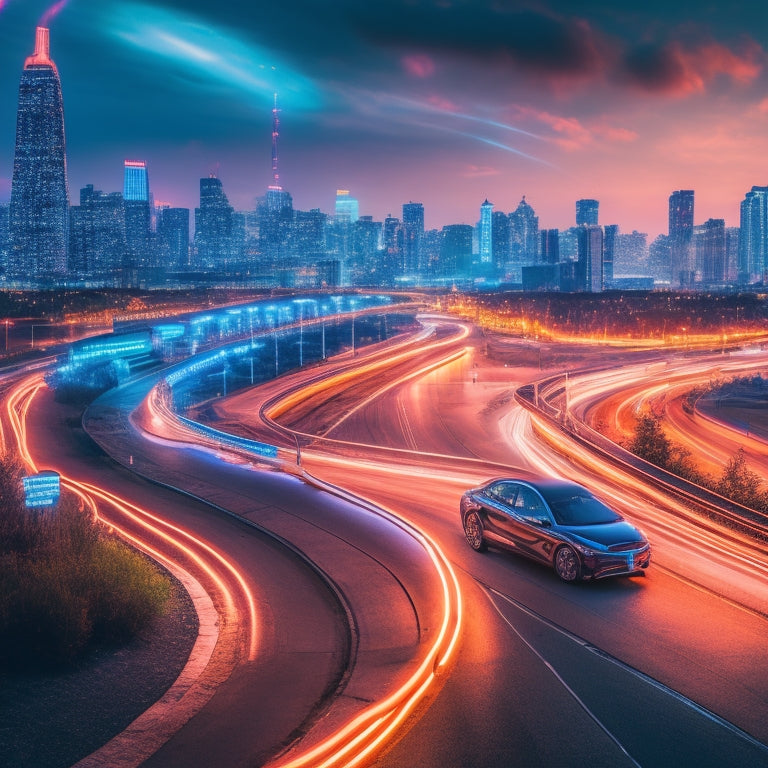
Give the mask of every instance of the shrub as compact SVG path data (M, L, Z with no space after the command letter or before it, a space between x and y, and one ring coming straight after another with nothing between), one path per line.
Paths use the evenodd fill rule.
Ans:
M73 662L95 644L122 642L133 637L163 611L170 593L170 582L167 576L148 559L118 540L107 537L88 509L73 496L63 493L56 510L25 509L21 489L21 464L17 459L6 456L0 463L0 649L0 665L9 668L19 665L34 667L60 666Z
M170 584L167 577L141 555L116 540L99 540L92 553L91 582L88 586L93 596L92 614L95 636L99 641L112 642L126 640L137 633L162 611L170 595Z

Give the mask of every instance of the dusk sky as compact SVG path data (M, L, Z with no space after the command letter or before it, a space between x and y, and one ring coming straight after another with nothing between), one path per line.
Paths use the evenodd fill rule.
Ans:
M360 202L360 213L380 220L389 213L400 217L403 202L423 201L427 228L477 221L485 197L506 213L514 209L524 194L537 213L541 227L572 227L576 198L600 199L600 224L618 223L622 231L667 232L667 198L674 189L696 190L696 224L713 216L737 227L740 202L752 185L768 185L768 4L759 1L593 2L474 0L295 0L291 2L184 0L62 0L55 5L35 0L0 0L0 200L10 199L18 86L25 58L33 52L35 27L47 14L52 54L62 80L71 202L78 203L80 188L89 182L106 192L121 191L124 159L147 160L154 199L192 208L199 204L199 178L215 172L236 209L249 210L271 181L271 109L274 90L281 106L280 175L297 208L333 211L336 188L347 188Z

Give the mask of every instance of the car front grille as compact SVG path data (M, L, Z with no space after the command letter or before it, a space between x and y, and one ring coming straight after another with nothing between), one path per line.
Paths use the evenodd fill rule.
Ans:
M613 552L622 552L642 549L645 545L645 542L641 541L636 541L634 542L626 542L613 545L608 548L608 551Z

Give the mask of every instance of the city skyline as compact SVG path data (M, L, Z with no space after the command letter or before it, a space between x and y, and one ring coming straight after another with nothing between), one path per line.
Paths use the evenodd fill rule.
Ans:
M285 17L278 7L258 9L236 3L213 10L209 3L186 0L138 8L134 2L75 0L55 4L9 0L0 6L0 84L6 104L16 101L19 73L34 40L34 26L46 15L64 94L70 190L90 184L109 192L121 189L124 159L145 159L156 199L192 209L198 204L199 179L216 172L236 209L249 210L271 181L271 113L273 93L279 91L281 111L280 179L299 209L332 211L336 188L349 189L364 215L397 215L404 201L422 201L427 229L460 222L475 224L483 199L510 213L525 194L546 228L572 226L576 199L599 199L601 223L618 223L623 231L667 232L667 197L676 188L696 191L696 221L724 217L728 226L738 225L740 203L752 186L767 182L757 159L768 154L768 104L764 47L756 42L767 21L738 2L723 10L682 2L664 10L664 22L655 21L656 3L629 6L619 12L603 3L582 3L576 16L561 2L496 10L483 3L392 3L378 10L341 2L322 9L308 2ZM0 130L0 200L9 200L15 119L6 109Z

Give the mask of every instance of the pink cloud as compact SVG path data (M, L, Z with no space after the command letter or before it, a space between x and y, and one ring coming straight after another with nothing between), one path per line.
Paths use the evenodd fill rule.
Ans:
M751 41L744 46L743 53L738 54L721 44L713 41L704 43L694 48L686 48L677 41L660 48L648 47L633 52L626 61L627 73L632 84L646 91L659 92L675 97L683 97L704 92L717 77L724 76L739 84L746 85L756 79L762 70L765 51L756 43Z
M467 178L477 178L500 175L501 171L497 168L489 166L467 165L461 175Z
M596 139L600 139L613 143L627 143L637 140L638 134L634 131L627 128L615 126L609 123L606 117L602 117L598 120L590 124L586 124L577 118L558 115L531 107L516 107L521 114L549 127L555 135L548 140L567 151L575 151L595 143Z
M422 79L427 78L434 74L436 67L432 58L423 54L415 54L405 56L400 60L405 70L410 75Z
M596 135L609 141L616 143L630 143L637 139L639 134L635 131L625 128L612 126L606 123L593 125L592 130Z
M532 107L517 107L523 116L530 117L552 129L556 136L551 140L563 149L570 150L578 149L592 142L592 134L577 118L560 116Z
M764 98L757 106L757 111L762 114L768 114L768 97Z
M435 94L428 97L427 102L430 106L441 111L456 113L460 111L459 107L453 102L446 98Z

